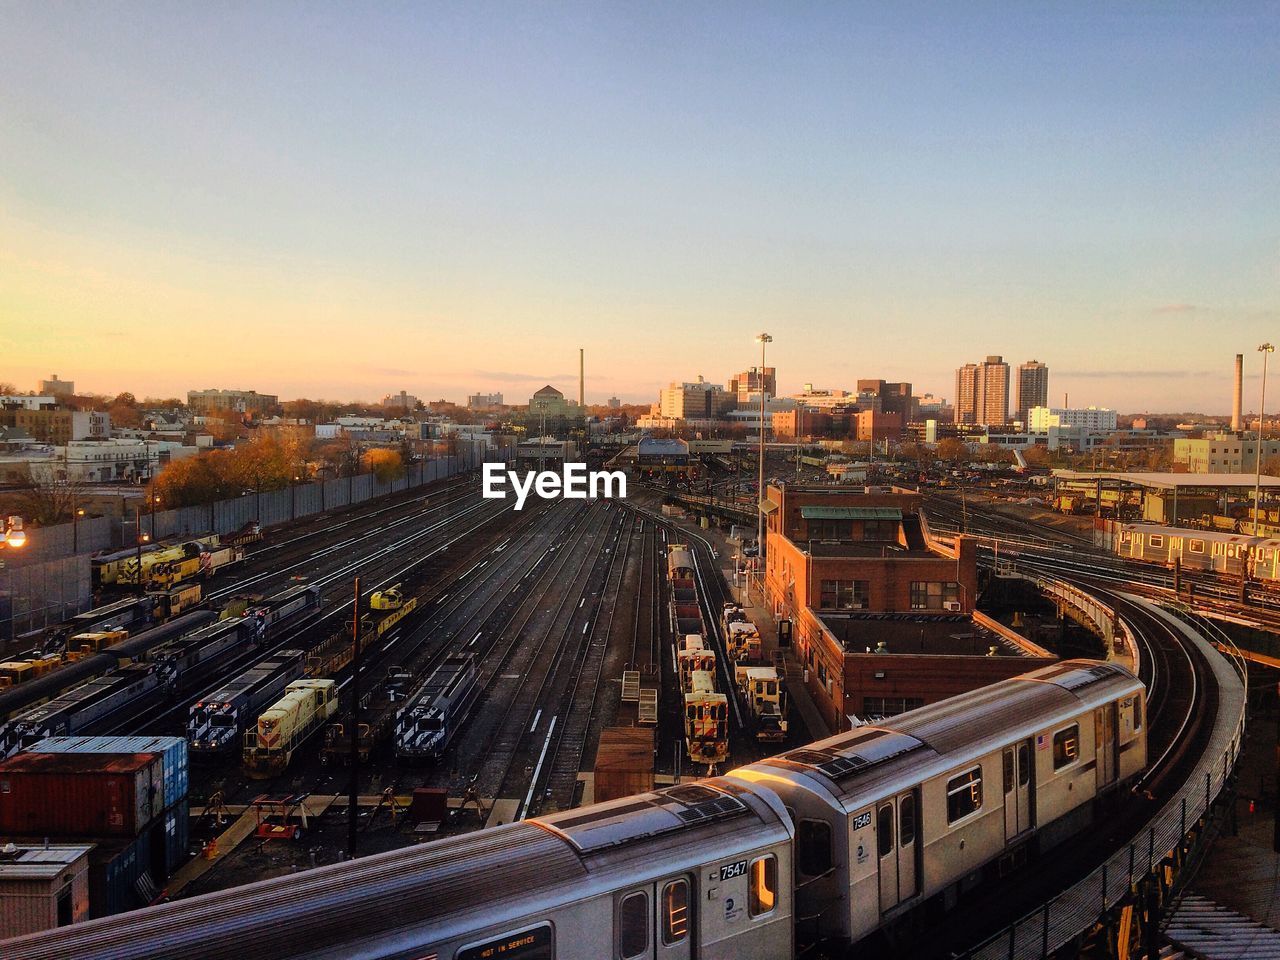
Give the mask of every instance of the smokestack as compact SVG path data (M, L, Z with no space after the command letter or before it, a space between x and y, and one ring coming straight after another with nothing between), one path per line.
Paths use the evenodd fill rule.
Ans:
M1231 428L1232 432L1240 432L1243 428L1242 418L1243 354L1237 354L1235 358L1235 377Z
M580 373L579 396L579 405L581 409L585 409L585 397L584 348L580 348Z

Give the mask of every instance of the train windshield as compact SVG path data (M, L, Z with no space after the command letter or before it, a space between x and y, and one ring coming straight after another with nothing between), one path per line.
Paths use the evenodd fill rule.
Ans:
M234 719L230 714L222 713L216 713L211 716L210 721L211 725L215 727L230 727L234 726Z
M443 729L443 724L441 718L437 717L429 717L420 721L420 728L426 732L436 732Z
M191 710L190 719L191 724L197 727L202 726L206 723L208 718L207 711L202 708L195 708Z

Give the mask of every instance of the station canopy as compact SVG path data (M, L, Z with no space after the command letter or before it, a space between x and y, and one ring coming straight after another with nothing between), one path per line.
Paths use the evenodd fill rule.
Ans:
M880 506L874 507L833 506L807 505L800 508L801 516L805 519L830 520L902 520L901 508Z

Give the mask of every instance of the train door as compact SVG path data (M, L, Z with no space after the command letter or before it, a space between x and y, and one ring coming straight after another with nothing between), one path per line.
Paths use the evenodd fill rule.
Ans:
M1006 841L1011 841L1020 836L1032 827L1032 767L1032 753L1030 741L1023 741L1004 749L1002 758Z
M618 960L693 960L693 916L692 877L680 875L628 890L619 897L616 907L615 955Z
M1117 703L1113 702L1096 709L1094 719L1096 780L1098 791L1115 782L1117 778L1118 744L1118 726L1116 714Z
M896 835L896 802L892 799L879 804L876 811L876 835L879 881L880 911L884 912L896 906L899 901L898 865Z
M897 863L898 901L903 902L912 898L919 892L919 840L918 791L913 790L899 795L897 802L898 810Z

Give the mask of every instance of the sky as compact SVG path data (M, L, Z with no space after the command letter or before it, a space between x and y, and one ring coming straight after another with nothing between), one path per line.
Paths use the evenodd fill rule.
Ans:
M499 390L517 403L548 381L576 396L577 348L587 349L587 400L652 401L667 381L728 378L759 359L754 334L768 330L781 393L881 376L952 398L955 367L991 354L1049 363L1051 400L1137 411L1229 410L1233 354L1246 353L1246 408L1257 405L1259 342L1280 339L1280 6L1273 4L556 3L200 4L12 1L0 5L0 379L27 389L54 372L85 390L168 396L203 387L247 388L288 396L375 399L402 388L425 399Z

